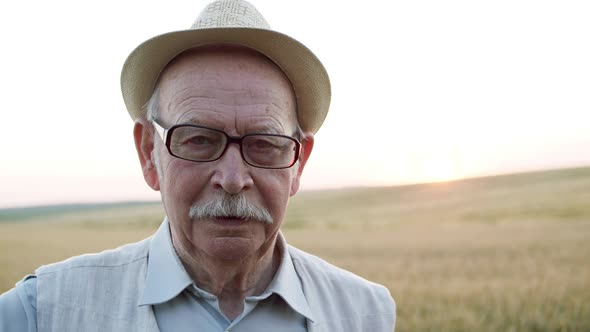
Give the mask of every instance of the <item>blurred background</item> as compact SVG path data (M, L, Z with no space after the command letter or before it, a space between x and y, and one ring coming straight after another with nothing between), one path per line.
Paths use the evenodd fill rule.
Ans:
M331 76L333 95L330 113L317 135L314 151L303 177L303 191L293 199L284 228L289 242L388 287L398 304L398 331L590 331L590 127L590 3L583 1L346 1L336 2L303 0L290 2L252 0L273 28L302 41L321 59ZM0 13L0 35L5 44L0 55L4 126L0 133L0 293L38 266L80 253L98 251L149 236L163 217L157 194L144 184L133 145L132 124L120 95L119 74L127 54L141 42L160 33L188 28L208 1L131 1L92 4L60 0L51 2L34 1L3 4Z

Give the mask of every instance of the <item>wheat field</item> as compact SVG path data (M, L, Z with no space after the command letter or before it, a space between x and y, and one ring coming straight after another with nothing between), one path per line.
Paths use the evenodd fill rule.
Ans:
M388 288L397 302L397 331L590 331L590 167L472 179L446 183L381 188L363 188L301 193L292 200L283 230L288 242ZM147 237L154 232L163 216L161 205L153 203L116 204L0 210L0 294L38 266L81 253L95 252Z

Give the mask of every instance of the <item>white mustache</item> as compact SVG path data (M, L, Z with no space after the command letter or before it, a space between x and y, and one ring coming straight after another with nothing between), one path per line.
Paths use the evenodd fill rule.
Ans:
M223 193L217 199L204 203L197 204L192 205L189 211L189 216L193 221L197 221L218 218L238 218L250 221L258 221L267 224L272 224L272 218L270 212L266 209L262 207L259 207L251 203L242 195L232 195Z

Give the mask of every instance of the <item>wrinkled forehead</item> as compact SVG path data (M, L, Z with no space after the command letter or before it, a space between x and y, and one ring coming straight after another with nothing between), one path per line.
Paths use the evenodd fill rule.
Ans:
M159 82L179 74L186 70L186 67L193 67L205 70L219 64L229 69L240 70L249 70L266 71L282 77L291 85L287 77L279 66L263 54L253 49L244 46L231 44L212 44L189 49L181 53L175 57L165 66L160 75L158 81ZM246 62L249 66L243 66Z
M235 103L239 106L240 101L251 99L267 101L287 113L285 117L296 122L296 97L291 83L285 74L275 63L259 52L242 46L230 45L213 45L188 50L173 59L162 72L157 85L160 110L171 112L179 111L181 104L192 103L196 105L208 105L206 100L210 99L211 103L220 102L226 106ZM201 97L201 101L194 100Z

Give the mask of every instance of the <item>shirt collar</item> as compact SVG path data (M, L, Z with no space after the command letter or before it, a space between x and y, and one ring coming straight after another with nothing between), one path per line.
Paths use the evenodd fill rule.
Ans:
M145 286L139 305L152 305L162 303L170 300L179 294L188 286L192 284L192 280L182 265L172 245L168 220L166 217L150 242L148 261L147 274Z
M288 248L286 241L282 233L280 230L277 239L277 245L281 254L281 262L273 279L267 288L267 290L259 297L265 297L273 293L278 295L294 310L313 322L314 320L308 303L305 297L300 279L294 267ZM254 298L258 297L249 297Z
M180 261L173 247L168 221L166 217L152 238L149 249L146 283L139 305L153 305L166 302L174 298L193 282ZM281 257L280 265L267 289L262 295L249 297L251 299L263 299L274 293L278 295L293 309L313 322L311 310L303 292L302 285L294 267L285 238L280 231L277 237L277 244Z

